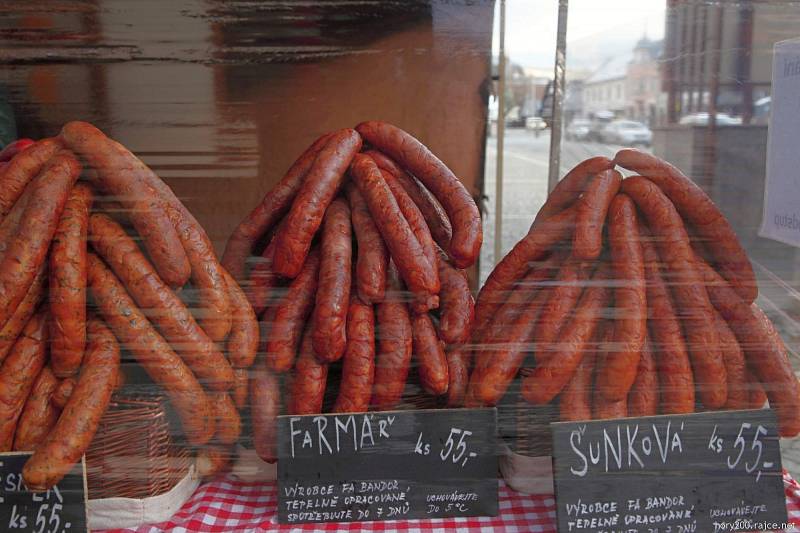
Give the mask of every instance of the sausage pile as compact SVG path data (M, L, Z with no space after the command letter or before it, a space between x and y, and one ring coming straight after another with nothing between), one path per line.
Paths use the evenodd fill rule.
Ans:
M781 436L800 434L800 392L782 341L770 321L754 302L758 291L752 267L729 222L702 189L673 166L649 154L625 148L612 160L599 156L580 163L563 178L536 217L529 232L496 267L480 291L476 305L472 342L476 355L466 397L467 406L496 405L518 373L522 375L522 397L536 405L558 401L562 420L687 413L700 409L762 408L767 399L778 415ZM637 174L623 179L617 166Z
M467 382L467 356L462 347L470 335L474 304L463 269L475 263L482 241L481 217L472 197L451 170L409 133L384 122L363 122L354 129L344 129L319 137L297 160L263 201L241 222L229 240L222 264L241 282L256 313L261 317L264 360L258 362L251 386L251 412L256 450L265 461L274 461L275 418L283 408L290 414L321 413L331 364L341 360L341 380L333 411L348 412L393 408L401 398L414 355L420 382L427 392L437 396L448 394L449 405L461 405Z
M243 292L218 262L206 233L168 187L131 152L86 122L67 123L58 136L24 147L0 171L0 450L34 450L22 473L28 488L46 490L58 482L86 450L117 386L124 380L120 370L120 349L127 350L169 397L190 443L199 447L199 457L212 459L205 473L224 464L215 458L239 439L240 419L235 403L242 407L247 397L247 368L252 364L258 344L258 324ZM79 181L85 164L85 178Z

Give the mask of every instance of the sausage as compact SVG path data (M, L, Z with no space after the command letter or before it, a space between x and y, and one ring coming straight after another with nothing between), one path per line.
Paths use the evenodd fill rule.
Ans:
M469 379L470 352L468 348L462 345L454 345L445 347L448 369L448 376L449 382L446 401L447 407L463 407Z
M454 267L449 263L447 257L441 250L437 248L437 261L440 283L439 336L447 344L461 344L468 341L471 331L471 327L474 316L474 301L465 272Z
M728 325L718 311L714 310L715 326L717 330L721 349L725 362L728 389L726 409L736 410L749 408L750 392L747 385L747 366L742 348Z
M554 342L565 322L569 319L575 308L586 284L591 275L590 265L582 263L571 257L561 268L552 286L547 289L548 295L539 315L532 339L535 347L537 362L542 362L559 347Z
M503 293L497 293L498 300L486 303L497 304L497 309L480 324L474 321L472 338L475 345L484 344L485 338L490 334L507 329L512 325L521 311L537 292L546 290L549 295L549 287L546 287L559 271L566 256L564 251L559 250L552 253L544 260L535 262L522 279L516 281L509 287L507 299ZM476 363L480 366L485 359L479 357ZM546 301L547 295L542 295L542 306Z
M755 304L749 304L708 264L698 260L697 264L705 282L705 287L714 305L729 325L745 354L748 366L756 376L766 392L771 408L775 409L777 415L780 435L786 437L791 437L800 433L800 390L782 341L769 320Z
M61 148L60 142L53 138L47 138L38 141L28 148L17 154L0 173L0 222L6 217L29 183L38 175L48 162Z
M337 192L343 180L344 175L352 160L361 147L362 141L358 133L350 129L343 129L333 134L320 151L308 172L285 219L275 236L276 242L276 249L273 267L276 272L285 277L292 279L298 275L306 259L312 240L322 221L324 214Z
M426 313L412 315L412 331L413 353L417 361L419 377L423 389L430 394L438 396L446 393L449 385L448 366L443 344L439 339L430 316Z
M644 264L638 229L636 209L632 200L626 194L619 194L614 198L609 209L608 233L614 285L614 303L616 318L614 344L616 349L607 355L604 367L598 374L597 381L602 393L613 401L619 401L627 396L636 378L640 355L645 343L647 324L647 309ZM632 406L629 401L629 411Z
M389 410L395 408L400 400L405 387L412 355L412 326L408 308L403 299L403 287L393 263L389 263L386 282L387 288L385 298L376 307L376 334L377 350L371 404L378 410Z
M195 463L197 474L204 479L208 479L222 474L230 470L233 458L233 451L227 446L212 444L202 446L198 451Z
M408 288L415 296L414 307L417 312L437 307L440 287L435 271L436 265L432 265L427 261L424 250L403 214L391 190L384 180L380 170L370 157L359 154L354 159L351 168L351 175L369 208L372 217L380 232L400 275Z
M231 321L229 313L228 290L225 281L222 267L219 263L212 244L205 231L190 212L163 181L150 171L142 176L145 182L160 195L169 218L177 232L191 269L190 280L199 297L198 301L201 308L197 314L199 323L210 338L216 342L222 341L227 335L231 327Z
M49 489L59 482L72 468L88 448L111 399L120 365L120 350L117 341L107 326L95 318L88 323L88 344L84 364L73 393L63 410L55 426L24 466L22 471L23 479L28 488L34 491L41 491Z
M595 362L597 355L596 348L588 350L569 381L559 396L560 421L569 421L592 420L592 397Z
M271 304L271 290L280 284L280 277L274 271L272 267L274 259L275 249L275 239L273 238L266 247L256 263L255 262L250 270L246 294L248 300L256 315L261 315L266 307Z
M93 196L90 187L79 183L72 190L65 206L52 243L49 261L49 297L51 358L52 370L56 377L62 378L77 374L84 351L86 339L86 266L88 219Z
M620 401L612 401L608 400L598 387L595 387L593 393L592 418L597 420L623 418L628 416L627 398ZM607 322L604 328L596 362L596 375L604 366L607 355L613 348L612 342L614 335L614 323Z
M645 342L639 359L636 377L627 397L628 416L634 417L645 416L653 416L658 414L659 404L659 377L656 360L650 346L649 342Z
M190 369L150 323L125 290L123 285L95 254L90 253L88 257L89 286L99 310L117 338L136 359L153 381L162 386L170 399L179 417L189 442L194 445L201 445L208 441L214 431L211 405L208 397Z
M760 409L764 407L767 401L767 396L762 385L758 381L758 380L754 373L747 368L746 379L748 385L749 399L748 409Z
M328 373L328 364L320 362L316 357L314 353L311 334L314 328L313 322L309 322L306 326L291 381L289 397L288 413L294 415L321 414Z
M609 158L598 156L583 161L572 169L558 182L537 214L531 227L530 231L536 229L541 222L566 209L574 203L584 191L587 183L591 178L604 171L614 168L614 164Z
M233 387L230 394L234 404L239 411L243 411L247 406L247 399L250 393L250 368L233 368Z
M225 391L231 387L233 380L232 368L221 352L200 327L182 301L159 277L156 271L141 252L136 244L115 221L103 214L93 214L89 221L89 230L92 246L105 260L140 308L148 313L151 321L186 362L200 381L215 391Z
M330 134L324 134L308 147L292 165L280 181L265 196L262 200L237 226L229 238L222 259L222 264L235 280L241 280L245 279L245 264L258 240L287 213L318 153L330 138Z
M596 326L600 319L601 312L609 301L608 274L605 268L601 267L593 275L592 282L584 291L580 299L573 317L562 329L557 340L559 349L542 363L537 365L533 372L525 377L522 384L522 395L528 402L539 405L547 404L559 393L569 381L583 358L587 346L591 344Z
M596 259L600 254L602 247L603 225L612 200L618 192L622 179L621 173L610 169L599 173L589 181L584 193L576 202L576 213L575 232L573 238L573 254L576 258L584 260Z
M267 366L275 372L285 372L292 368L301 338L303 326L312 309L317 288L317 281L320 262L318 249L312 249L308 256L301 272L292 282L285 295L272 311L269 335L265 337L265 347Z
M225 392L215 392L210 394L211 403L214 410L215 422L215 440L220 443L228 445L236 443L241 433L241 420L237 409L231 396Z
M372 158L381 170L391 173L410 197L421 212L429 228L431 234L436 243L444 250L448 250L452 237L452 226L443 207L439 202L424 185L397 165L393 160L381 152L374 150L364 152Z
M359 298L354 295L350 299L350 304L347 317L347 345L343 359L341 382L339 386L339 391L332 412L339 413L363 412L368 410L375 372L375 324L374 311L372 305L361 302Z
M548 253L555 244L562 240L573 231L576 213L574 208L569 208L564 211L543 221L535 230L530 232L512 248L510 252L497 264L485 282L478 295L475 308L475 320L476 328L482 328L486 321L491 317L504 301L503 295L512 288L514 282L521 278L528 269L531 262L539 261Z
M140 236L150 259L154 264L161 278L172 287L182 287L191 275L191 267L177 232L166 212L163 199L147 181L154 179L152 170L121 144L105 136L100 130L85 122L74 121L65 124L58 136L65 145L83 157L90 167L97 170L91 181L108 194L115 196L126 211L133 225Z
M670 288L676 308L682 311L681 320L699 394L704 406L713 409L723 407L727 398L727 384L724 363L713 318L713 310L697 269L687 233L680 216L671 202L653 182L638 176L624 179L621 190L631 197L642 212L656 243L660 258L665 263L665 271L670 273Z
M8 356L0 367L0 452L11 451L16 425L36 380L46 361L46 314L40 311L29 320Z
M80 172L80 165L72 154L62 151L51 159L31 183L31 195L16 233L12 238L0 263L0 328L4 327L28 292L45 258L68 196ZM27 154L28 150L19 155Z
M480 213L471 195L451 170L424 145L408 133L388 123L379 121L368 121L357 125L356 129L366 141L379 150L387 154L419 179L434 195L446 211L453 229L453 234L448 250L448 254L457 268L465 268L471 265L477 260L483 237Z
M51 397L59 382L51 370L49 366L44 366L39 374L27 399L18 422L14 438L13 449L17 451L34 451L50 431L58 419L61 410L51 402Z
M43 263L29 290L22 301L17 308L12 316L0 332L0 364L4 360L13 346L23 329L35 312L37 307L42 300L45 293L44 287L47 276L45 266Z
M332 362L341 358L345 350L346 338L346 326L352 276L351 262L352 258L352 238L349 206L343 199L337 198L330 205L324 216L320 248L320 261L317 291L313 313L313 320L316 326L312 334L312 343L317 357L323 361Z
M646 276L646 297L648 308L648 324L650 347L656 357L661 389L660 411L664 414L681 414L695 412L695 390L693 373L683 335L667 285L660 271L660 261L657 250L645 228L640 226L640 236Z
M757 297L758 289L752 267L746 252L741 245L729 221L704 191L677 168L653 155L632 149L623 149L618 152L614 159L615 164L642 174L656 184L673 203L682 217L691 224L694 230L703 241L720 269L742 298L751 303Z
M355 273L356 291L363 302L368 304L382 301L385 294L386 273L389 259L388 251L379 231L359 190L352 183L348 183L346 191L351 213L351 220L357 243L357 256Z
M20 138L6 145L0 152L0 162L7 163L19 153L36 143L34 140L27 138Z
M421 247L428 264L433 265L434 279L430 283L440 286L440 281L438 276L436 247L426 222L419 209L400 184L391 173L381 171L381 175L388 186L398 205L403 216L408 223L413 233ZM423 312L428 309L420 309L419 312Z
M71 377L60 380L51 397L51 402L61 411L66 405L73 392L77 382L74 377ZM121 371L118 375L122 375Z
M516 375L525 359L533 350L530 340L538 316L545 301L546 293L540 290L530 301L514 306L519 307L513 320L506 327L492 329L487 340L482 343L485 347L479 354L469 382L465 402L465 407L494 406L501 400L511 382ZM504 324L508 311L512 306L508 301L497 315L498 324Z
M255 362L259 341L259 328L257 319L244 293L229 273L223 269L223 274L228 291L231 313L231 330L226 341L226 351L231 365L235 368L248 368Z
M28 205L34 187L30 186L25 188L22 194L5 217L0 222L0 260L4 256L7 249L11 242L12 238L17 232L24 213Z
M277 419L281 409L281 385L279 376L261 365L256 365L253 377L250 383L250 409L252 421L254 447L259 457L269 463L274 463L277 459Z

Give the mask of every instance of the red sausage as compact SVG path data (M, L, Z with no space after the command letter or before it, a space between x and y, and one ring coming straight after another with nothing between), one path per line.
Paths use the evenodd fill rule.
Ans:
M254 371L254 375L250 383L250 404L253 432L253 441L256 452L261 459L269 463L274 463L277 459L277 418L280 413L282 396L279 376L258 364Z
M250 271L246 294L249 302L257 316L261 315L266 307L271 304L271 289L280 285L280 276L272 269L275 251L275 241L273 237L266 247L256 263L254 263Z
M473 199L464 186L448 167L434 155L420 142L411 135L397 127L387 123L378 121L360 123L356 129L368 143L388 155L413 174L432 192L445 209L453 227L453 235L447 252L457 268L465 268L473 264L477 259L482 241L482 225L479 211Z
M261 202L239 224L229 238L222 259L222 264L235 280L243 280L245 276L245 264L257 241L287 213L304 180L320 151L330 138L330 134L325 134L317 139L292 165L281 180L265 196Z
M295 415L317 414L322 412L325 391L328 371L328 364L319 362L314 353L311 336L314 327L313 322L309 322L306 326L291 381L289 399L288 413Z
M421 245L408 222L403 215L391 190L384 180L379 169L370 157L359 154L354 159L351 169L351 175L368 206L374 220L389 250L400 275L409 289L415 296L414 309L419 312L437 307L440 287L435 265L430 264Z
M381 169L394 175L408 195L410 196L421 212L430 230L432 237L443 250L448 250L452 236L452 227L445 211L439 202L424 185L397 165L393 160L381 152L374 150L364 152L371 157Z
M446 346L446 355L448 366L448 374L449 382L446 405L449 407L463 407L467 388L469 381L469 360L470 352L464 345Z
M560 421L571 421L590 420L592 416L592 396L595 361L597 356L596 349L589 349L572 377L559 396Z
M612 273L614 284L614 304L616 317L614 343L616 349L607 355L604 367L598 375L597 381L602 393L613 401L620 401L626 397L636 378L640 355L645 344L647 311L644 264L638 229L636 209L632 200L624 194L619 194L613 200L609 210L608 230L612 265Z
M620 401L611 401L606 398L598 387L595 387L593 394L593 404L592 408L593 418L598 420L609 419L624 418L628 416L627 398ZM614 335L614 324L610 322L605 325L601 344L596 362L596 374L604 367L605 361L608 354L613 348L612 342Z
M352 239L350 210L344 199L338 198L331 203L324 216L320 249L320 262L317 293L313 313L313 320L316 326L312 334L312 341L315 353L320 360L330 362L340 359L344 353L346 342L346 327L352 275L351 269L352 249Z
M703 239L721 271L743 299L751 303L757 296L758 290L751 264L733 229L727 219L704 191L677 168L651 154L632 149L623 149L618 152L614 159L615 164L637 172L645 176L661 188L666 195L674 204L677 210L692 226L695 232Z
M573 241L573 254L577 259L590 260L595 259L599 256L602 249L602 241L603 227L609 207L620 186L622 178L621 174L614 170L607 170L600 173L589 181L584 193L576 202L577 213Z
M29 182L37 176L47 163L62 147L58 139L48 138L43 139L26 149L16 154L0 174L0 222L6 217L22 194Z
M680 324L667 286L660 270L660 261L657 250L644 226L639 226L646 279L646 296L648 308L648 323L651 349L656 357L661 389L661 413L666 414L679 414L695 412L695 390L693 373Z
M361 302L354 294L350 299L350 304L347 319L347 345L343 360L341 381L337 398L332 411L338 413L361 412L367 411L370 402L375 370L375 319L372 305Z
M452 266L443 252L437 249L437 263L441 285L439 317L439 336L447 344L461 344L468 341L471 331L471 327L474 316L474 301L465 272Z
M659 378L656 361L648 341L644 343L639 360L637 374L634 382L627 397L628 415L632 417L647 416L657 415L659 406Z
M682 220L672 203L655 184L642 177L632 177L623 180L622 191L631 197L642 212L657 245L660 257L665 264L665 272L670 272L670 288L676 307L683 312L682 323L701 401L707 408L721 408L727 400L727 385L724 363L713 318L713 310L695 263L688 236Z
M719 337L721 350L723 354L726 370L728 389L728 396L725 408L733 410L748 409L750 402L750 393L747 386L747 367L743 351L733 332L718 311L714 310L715 324Z
M390 263L387 275L387 291L384 300L376 306L376 337L377 347L373 393L371 403L378 410L388 410L394 408L400 400L405 386L412 355L412 327L409 312L403 297L403 287L393 263Z
M443 346L437 335L436 330L428 313L416 314L412 318L412 327L413 349L418 365L420 381L424 389L430 394L438 396L446 393L449 385L448 366Z
M358 246L355 277L357 294L364 303L376 303L382 301L385 293L386 273L389 258L388 251L381 235L358 188L351 183L347 183L346 190L350 207L352 223Z
M343 180L346 170L361 147L362 139L354 130L344 129L332 134L327 142L318 154L307 174L285 219L275 236L276 248L273 267L276 272L285 277L292 279L299 275L311 246L312 240L322 222L324 213L334 198Z
M311 312L314 304L314 296L316 292L320 260L318 249L312 249L308 256L301 272L293 281L287 290L285 295L268 316L272 318L269 335L265 337L265 347L267 366L275 372L285 372L292 367L302 335L302 326Z

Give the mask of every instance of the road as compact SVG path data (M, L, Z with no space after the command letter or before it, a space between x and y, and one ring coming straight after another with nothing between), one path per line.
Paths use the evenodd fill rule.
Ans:
M504 159L502 234L502 245L503 255L526 234L534 217L546 199L549 158L550 134L549 130L540 133L538 137L532 132L521 129L506 129ZM481 256L481 284L494 267L495 188L496 178L496 136L487 139L485 178L485 191L488 198L485 204L487 211L484 218L484 243ZM564 141L562 145L560 177L576 164L589 157L602 155L611 156L621 147L613 145Z

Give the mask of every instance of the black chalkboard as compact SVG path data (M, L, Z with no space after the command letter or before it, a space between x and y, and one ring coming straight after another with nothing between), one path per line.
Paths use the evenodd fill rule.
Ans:
M281 523L365 521L491 515L497 515L498 466L496 451L496 409L448 409L442 410L397 411L334 415L283 416L278 419L278 518Z
M766 410L732 411L552 424L557 513L559 532L609 532L642 533L741 531L780 529L787 519L777 427L774 412Z
M57 533L82 532L88 531L86 511L86 488L85 465L83 460L52 489L39 493L32 493L25 488L21 474L24 464L31 455L30 452L0 453L0 531L17 532Z

